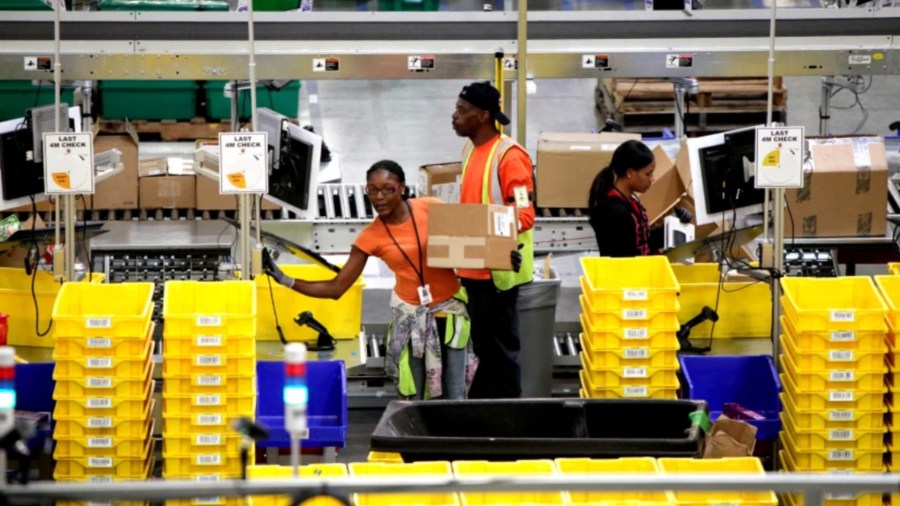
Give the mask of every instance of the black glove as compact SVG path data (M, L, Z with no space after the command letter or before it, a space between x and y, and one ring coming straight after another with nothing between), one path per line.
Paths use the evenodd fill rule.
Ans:
M510 259L513 271L518 273L521 267L522 261L522 255L519 250L523 248L525 244L519 244L517 249L510 252Z
M280 284L288 288L292 288L294 284L294 280L288 276L277 266L268 249L263 247L262 256L263 271L272 277Z

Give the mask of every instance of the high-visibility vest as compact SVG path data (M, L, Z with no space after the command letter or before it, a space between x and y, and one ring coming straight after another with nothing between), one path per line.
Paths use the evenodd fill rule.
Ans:
M508 150L519 145L506 135L500 135L492 146L485 163L482 185L482 203L505 205L499 174L499 166L502 159ZM496 270L491 271L492 280L498 290L504 291L529 282L533 281L534 259L533 230L518 233L518 241L521 245L522 264L518 272L510 270L506 271ZM463 179L471 157L475 148L473 143L469 141L464 150L462 173Z

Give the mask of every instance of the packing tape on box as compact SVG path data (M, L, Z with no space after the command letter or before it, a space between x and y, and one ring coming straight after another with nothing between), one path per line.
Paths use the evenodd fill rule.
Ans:
M460 268L481 269L485 268L485 262L484 254L488 239L481 237L429 236L428 241L428 251L429 265L435 267L449 267Z

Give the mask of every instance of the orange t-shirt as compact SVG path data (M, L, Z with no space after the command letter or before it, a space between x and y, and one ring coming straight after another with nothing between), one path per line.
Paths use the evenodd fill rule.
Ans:
M514 205L514 188L522 186L526 187L529 194L533 194L534 190L532 163L530 157L526 151L517 146L509 149L500 161L499 174L504 204L509 205ZM497 138L496 137L481 145L476 146L471 155L462 181L460 203L482 203L482 192L483 180L487 159ZM526 207L518 208L519 233L529 230L533 227L535 219L535 210L532 202ZM458 269L458 275L463 278L476 279L490 279L490 270Z
M396 276L395 292L406 303L419 305L418 288L421 284L417 271L424 269L424 282L430 286L433 301L432 306L451 298L459 289L459 281L452 269L427 267L428 208L432 204L442 202L435 198L417 198L408 200L412 211L412 219L398 225L387 225L390 230L390 235L385 223L378 217L360 233L353 245L369 255L378 257L383 260ZM421 248L423 267L419 263L419 252ZM398 249L397 244L401 247L406 256ZM416 237L416 228L418 233L419 243ZM417 227L412 227L414 219Z

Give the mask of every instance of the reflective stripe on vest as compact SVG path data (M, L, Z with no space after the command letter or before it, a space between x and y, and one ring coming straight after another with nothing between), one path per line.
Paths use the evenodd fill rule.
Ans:
M505 205L502 192L502 187L499 175L499 165L507 151L519 145L510 138L501 134L492 146L485 163L482 184L482 203ZM518 240L521 245L522 262L519 272L491 270L491 275L497 289L504 291L532 281L534 268L533 251L533 235L532 230L518 233ZM474 151L474 144L470 141L464 149L462 176L464 178L471 156Z

